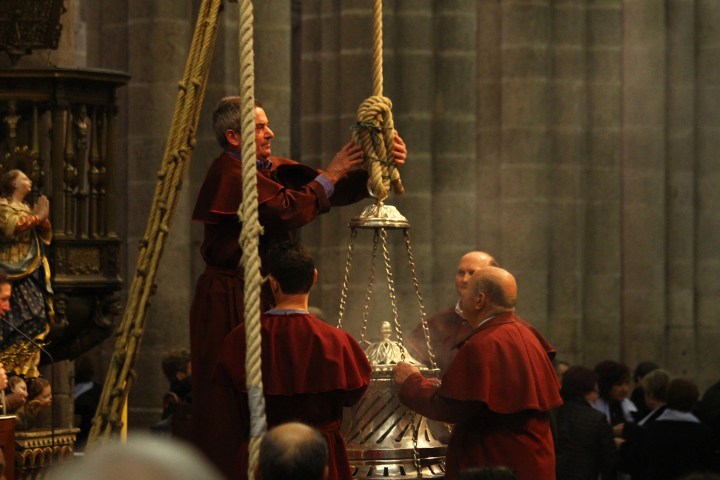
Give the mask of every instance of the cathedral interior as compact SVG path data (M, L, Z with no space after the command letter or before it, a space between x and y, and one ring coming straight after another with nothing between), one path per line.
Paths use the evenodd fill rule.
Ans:
M475 248L489 252L519 280L518 313L550 339L564 361L590 366L609 358L631 366L649 359L677 374L694 379L703 389L716 382L720 355L720 159L720 3L688 0L562 0L532 1L390 0L384 2L384 95L392 100L395 126L408 146L408 160L401 170L405 193L387 199L408 219L418 281L427 314L455 303L453 278L458 257ZM37 191L49 196L55 238L49 250L57 315L48 346L54 359L55 411L63 426L72 425L73 362L83 356L91 360L101 384L116 346L114 333L123 318L150 214L173 112L201 4L200 0L34 0L28 16L55 16L59 24L46 44L18 48L6 34L0 55L0 111L3 170L11 163L33 171ZM271 0L254 3L255 97L262 102L274 129L273 153L320 169L350 137L358 105L372 93L372 29L370 0ZM128 401L128 426L144 430L158 420L166 384L159 363L165 351L189 346L188 314L196 280L204 267L199 251L202 228L191 221L192 208L207 167L219 152L210 118L218 99L239 93L238 2L225 1L217 21L217 36L196 139L157 270ZM350 238L349 221L365 206L359 204L332 210L301 230L301 238L315 254L319 277L310 299L332 324L337 318ZM342 326L357 336L360 332L372 239L361 231L355 241L354 264ZM400 320L407 329L419 322L416 291L405 258L405 238L391 233L388 237ZM379 324L393 316L380 273L368 333L379 336ZM5 32L13 22L9 0L0 0L0 24Z

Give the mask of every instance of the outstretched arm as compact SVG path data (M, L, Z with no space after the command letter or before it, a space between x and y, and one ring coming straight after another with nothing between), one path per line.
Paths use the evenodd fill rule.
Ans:
M405 362L401 362L394 368L395 382L400 384L399 397L402 404L428 418L449 423L459 423L478 416L486 412L486 407L481 402L456 400L445 397L439 394L439 383L437 379L424 377L417 368Z

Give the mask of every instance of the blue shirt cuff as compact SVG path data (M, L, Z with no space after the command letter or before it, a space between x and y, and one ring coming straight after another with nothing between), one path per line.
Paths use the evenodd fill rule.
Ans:
M319 182L323 188L325 192L327 197L329 198L333 195L335 187L334 183L326 177L322 175L319 175L313 179Z

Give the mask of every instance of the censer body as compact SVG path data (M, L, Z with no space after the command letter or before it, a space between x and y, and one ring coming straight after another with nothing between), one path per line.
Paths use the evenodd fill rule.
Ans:
M370 386L360 402L352 409L351 420L344 435L347 443L347 451L353 476L357 479L372 478L396 478L400 477L419 478L444 478L444 464L446 448L432 433L428 426L427 419L402 405L397 397L397 386L393 380L392 368L404 355L404 360L419 367L425 376L437 375L437 370L430 369L401 350L396 343L389 340L390 325L385 321L382 327L385 338L380 342L371 345L365 350L373 367Z

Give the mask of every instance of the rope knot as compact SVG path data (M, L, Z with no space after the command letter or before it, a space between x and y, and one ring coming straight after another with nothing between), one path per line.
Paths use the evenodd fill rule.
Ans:
M354 141L362 147L365 153L367 170L369 174L368 187L373 197L382 202L388 197L391 186L397 194L403 193L399 172L391 155L395 145L395 133L391 110L392 102L386 97L377 95L366 98L359 107L357 113L357 122L352 128Z

